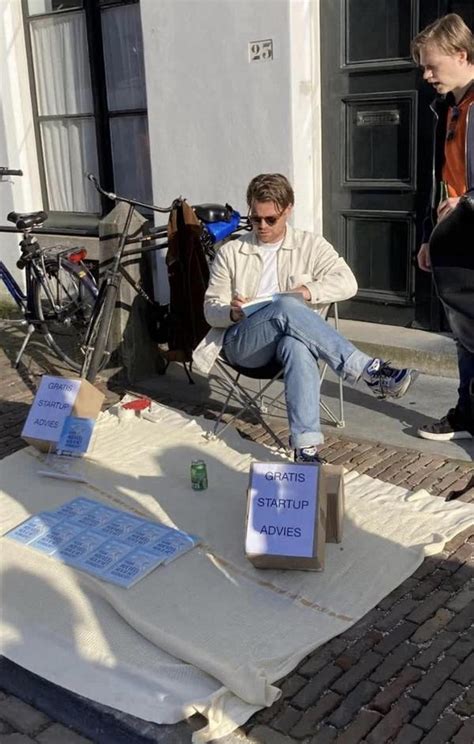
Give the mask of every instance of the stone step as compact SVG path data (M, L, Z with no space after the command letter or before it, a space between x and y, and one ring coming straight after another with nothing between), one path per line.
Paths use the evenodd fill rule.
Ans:
M430 375L454 378L458 377L456 346L451 334L429 332L415 329L366 322L341 319L339 323L339 331L350 340L359 348L372 356L379 356L392 362L399 367L412 367Z

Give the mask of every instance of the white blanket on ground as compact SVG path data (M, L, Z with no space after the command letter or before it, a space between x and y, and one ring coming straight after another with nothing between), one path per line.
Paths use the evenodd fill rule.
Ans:
M235 431L229 431L225 441L206 441L203 434L210 424L162 407L158 423L103 414L98 422L92 457L79 463L87 485L39 477L40 455L30 447L0 461L0 531L1 535L30 515L83 495L200 535L205 545L156 570L127 591L98 580L7 539L0 539L1 571L1 653L22 666L62 686L101 703L156 723L173 723L198 711L208 718L208 727L194 734L194 741L206 741L229 733L259 709L270 704L280 696L274 682L291 671L304 656L357 621L416 569L426 555L439 552L447 541L474 522L474 506L431 497L425 490L414 493L352 472L346 476L346 513L343 544L327 544L325 572L258 571L246 560L243 550L248 469L252 458L269 461L279 459L262 446L241 439ZM207 461L209 490L197 493L190 489L189 462L201 458Z

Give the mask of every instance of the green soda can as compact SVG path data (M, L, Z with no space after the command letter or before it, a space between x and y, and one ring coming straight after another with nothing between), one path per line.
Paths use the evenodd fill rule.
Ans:
M208 486L207 468L206 463L202 460L193 460L191 464L191 481L192 489L199 491L206 490Z

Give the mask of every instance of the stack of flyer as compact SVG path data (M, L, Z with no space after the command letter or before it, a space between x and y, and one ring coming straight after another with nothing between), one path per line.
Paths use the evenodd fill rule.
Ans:
M105 581L129 588L147 575L159 565L166 565L198 544L201 538L157 522L153 522L124 511L106 506L96 501L81 496L52 511L43 512L31 517L7 533L5 537L28 546L75 568L91 574Z

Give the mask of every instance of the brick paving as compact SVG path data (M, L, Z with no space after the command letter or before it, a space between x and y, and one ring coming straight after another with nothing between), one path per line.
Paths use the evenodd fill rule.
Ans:
M421 742L425 744L471 744L474 740L474 565L474 528L456 536L439 555L427 558L417 571L352 627L308 656L280 685L284 694L274 705L257 713L240 730L221 740L222 744L291 744L298 741L304 744L373 744ZM115 713L123 728L111 729L105 718L107 711L92 707L79 708L84 699L66 700L28 691L28 672L13 686L8 661L0 666L0 744L62 744L156 742L178 744L191 741L191 731L201 724L193 720L173 726L155 726ZM474 502L474 464L373 442L350 440L330 432L322 453L330 463L343 463L346 468L412 489L425 488L440 498L456 496L460 500ZM32 397L42 373L65 373L38 341L25 354L25 365L17 372L9 365L22 335L4 326L0 331L0 459L25 445L19 435ZM239 427L242 435L265 443L267 436L257 425L242 421ZM107 405L117 401L124 389L103 380L97 385L105 391ZM183 406L178 400L162 398L162 402L198 415L208 413L203 404ZM70 712L81 708L80 717Z

